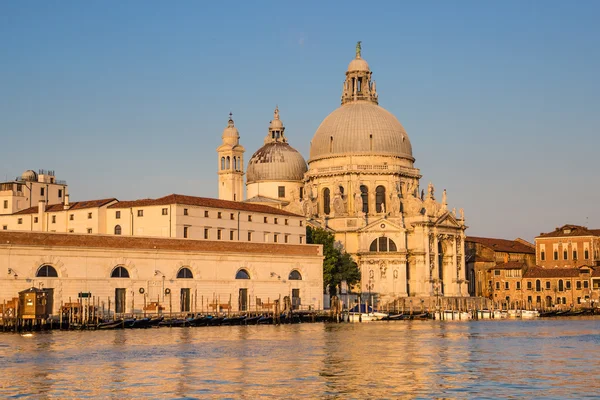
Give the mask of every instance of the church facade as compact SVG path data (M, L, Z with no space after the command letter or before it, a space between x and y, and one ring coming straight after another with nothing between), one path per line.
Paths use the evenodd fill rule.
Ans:
M408 134L395 116L380 106L375 82L367 61L362 58L359 41L355 57L348 66L342 90L341 105L324 119L312 138L308 163L289 144L277 108L271 122L264 146L253 154L249 162L246 177L247 202L263 204L304 215L310 225L329 230L358 263L361 271L361 291L379 296L382 303L403 297L468 296L465 268L464 242L466 226L463 210L449 209L446 191L437 192L431 183L423 188L419 169L414 166L415 160ZM234 181L219 170L219 187L234 187ZM232 136L240 137L231 133L232 119L223 133L223 146ZM221 167L226 164L228 156L221 145L218 150Z

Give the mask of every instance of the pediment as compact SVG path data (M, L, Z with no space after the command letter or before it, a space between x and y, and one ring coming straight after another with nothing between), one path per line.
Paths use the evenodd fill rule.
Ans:
M377 220L370 223L364 227L360 228L357 232L363 233L370 232L381 232L383 233L388 232L392 232L405 231L406 229L402 226L389 220L384 218L381 218Z
M434 223L435 226L442 227L460 228L462 226L461 225L453 215L449 212L446 212L440 216Z

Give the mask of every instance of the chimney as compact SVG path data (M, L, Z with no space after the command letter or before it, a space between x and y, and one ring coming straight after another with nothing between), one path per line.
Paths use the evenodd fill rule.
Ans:
M509 254L505 254L504 257L504 263L508 263L509 256L507 255Z
M45 211L46 205L44 200L40 199L38 203L38 222L39 230L41 231L45 231L46 226L45 215Z
M65 186L64 203L64 209L67 210L69 209L70 205L69 199L69 195L67 191L67 189Z

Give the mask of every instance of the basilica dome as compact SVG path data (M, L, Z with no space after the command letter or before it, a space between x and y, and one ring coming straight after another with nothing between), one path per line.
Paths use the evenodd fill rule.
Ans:
M360 44L357 48L356 58L350 62L346 74L342 96L342 105L326 117L318 128L311 142L309 162L325 158L352 155L382 155L403 158L414 161L412 154L412 147L406 131L394 115L378 105L378 96L368 63L360 55Z
M248 163L247 174L247 184L259 181L302 181L307 170L306 162L300 153L288 144L287 139L284 134L285 128L279 117L279 111L277 107L274 114L274 118L271 122L269 128L269 132L265 139L264 144L259 150L255 152Z

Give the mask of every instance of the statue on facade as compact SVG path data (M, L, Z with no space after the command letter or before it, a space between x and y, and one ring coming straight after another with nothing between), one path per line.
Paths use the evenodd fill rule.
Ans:
M457 216L456 212L456 208L453 208L452 211L453 216L456 218Z
M310 219L314 216L312 202L309 198L304 199L302 206L303 212L306 218Z
M420 198L422 202L423 201L425 200L425 196L424 189L421 190L421 194Z
M444 207L447 206L447 194L446 189L444 189L442 195L442 204Z
M358 41L356 45L356 58L361 58L361 41Z
M428 198L435 199L434 196L434 185L430 182L428 185Z
M338 216L344 214L345 212L344 202L342 196L341 191L339 187L337 187L333 198L332 201L332 208L336 216Z
M460 215L460 219L464 221L465 217L464 219L464 210L465 209L461 208L459 210Z
M383 202L380 204L380 208L381 214L385 215L386 214L385 207L385 202Z
M400 201L399 194L396 187L390 196L390 210L392 215L396 215L400 213Z
M361 216L363 212L363 202L361 190L357 188L354 195L354 211L357 216Z

